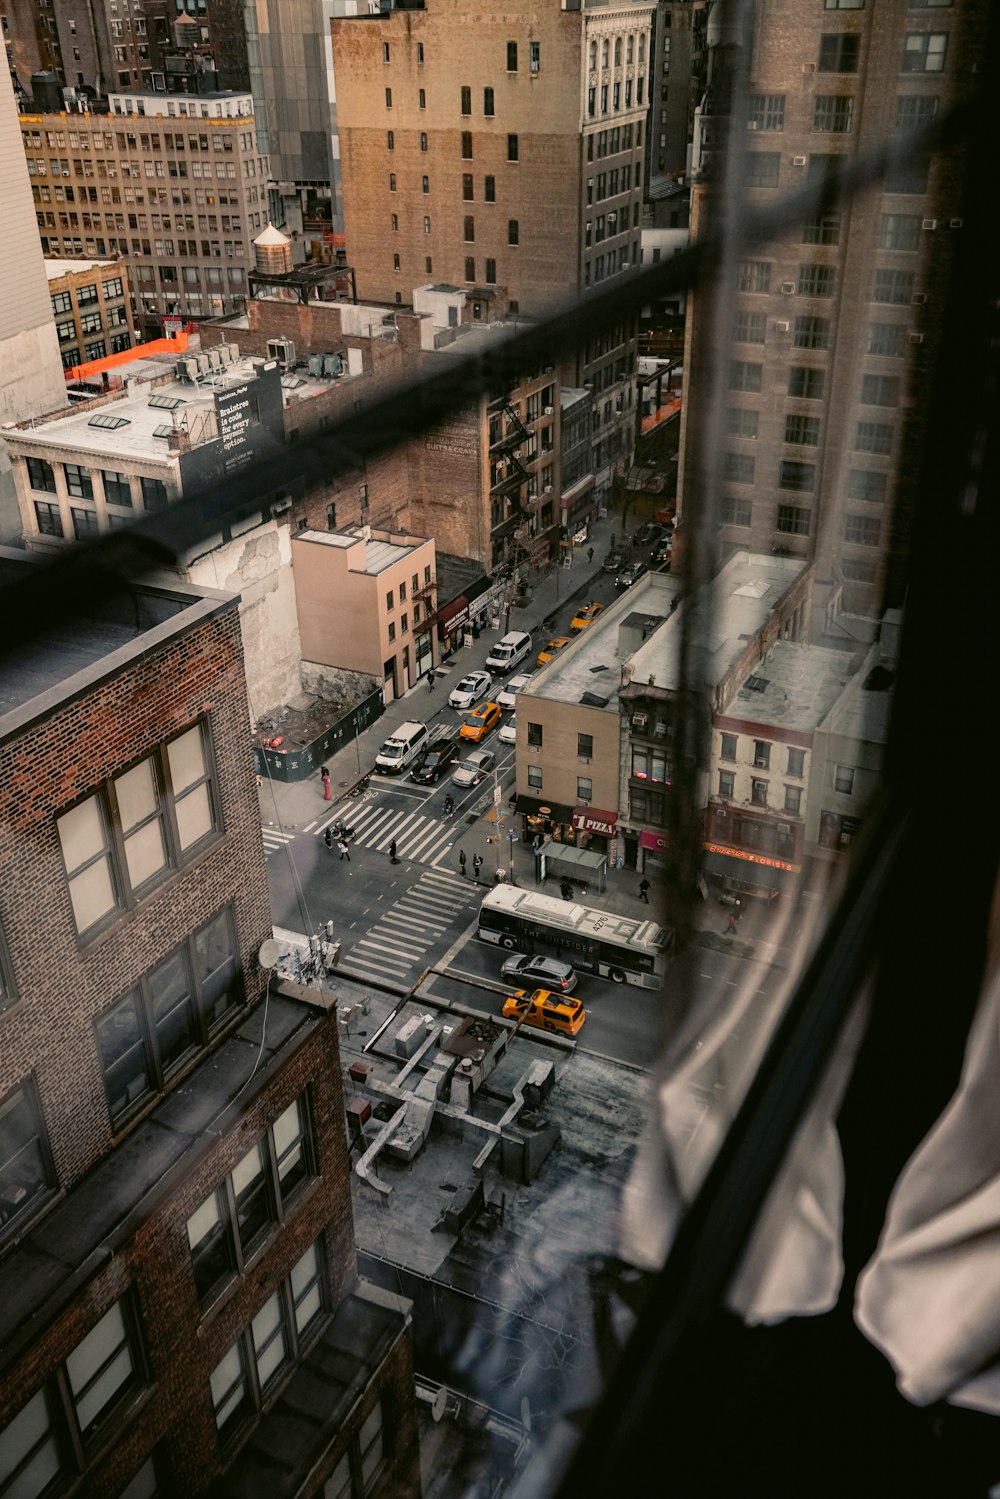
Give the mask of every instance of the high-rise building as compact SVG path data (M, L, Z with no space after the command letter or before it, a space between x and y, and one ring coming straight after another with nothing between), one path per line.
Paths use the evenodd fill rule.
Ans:
M648 56L652 5L641 0L614 7L565 8L554 0L540 7L519 2L497 17L472 8L466 0L429 0L426 6L399 8L377 17L334 19L333 37L347 257L357 270L359 296L388 303L411 303L414 289L430 281L480 290L485 300L502 289L511 311L533 317L551 311L555 303L602 284L638 265L648 91ZM562 371L564 384L593 393L592 468L602 488L630 460L635 430L635 326L624 322L582 347Z
M44 261L55 322L63 368L69 372L81 365L127 351L135 345L125 263L119 259L96 261L81 259Z
M808 558L816 562L814 629L843 614L875 618L885 605L899 605L920 450L919 435L929 419L930 377L941 340L943 295L956 242L961 234L962 159L956 149L931 155L906 144L911 133L939 119L974 86L985 8L835 5L797 13L791 28L785 7L767 0L754 9L752 29L723 36L709 20L710 76L695 134L693 236L718 227L725 202L740 187L752 208L777 202L782 194L822 180L857 153L885 144L905 148L881 179L862 192L824 201L773 236L744 250L712 287L699 288L689 303L680 461L680 510L721 497L721 560L737 549ZM729 117L728 75L739 78L745 69L747 81L737 140L741 159L730 161L724 190L716 168Z

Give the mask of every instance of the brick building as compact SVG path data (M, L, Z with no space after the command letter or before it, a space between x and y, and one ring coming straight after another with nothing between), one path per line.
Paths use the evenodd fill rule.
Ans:
M511 312L537 316L551 311L556 303L638 266L644 147L648 99L647 60L652 7L644 3L574 9L515 5L499 18L471 10L466 0L429 0L429 4L371 17L335 18L332 24L347 255L358 268L359 295L391 303L411 303L414 289L433 280L469 289L482 298L504 293ZM635 425L635 328L623 323L583 347L562 368L562 383L593 390L592 468L599 485L608 485L613 471L631 460ZM462 37L461 66L456 74L455 38Z
M929 155L910 148L874 188L822 206L754 248L688 305L679 508L713 502L721 492L721 557L747 548L814 560L816 568L814 631L837 629L838 614L874 619L886 604L899 606L923 430L932 418L928 403L942 327L940 309L961 220L962 161L956 149ZM986 7L827 7L793 17L779 4L758 6L744 57L734 37L712 38L712 71L696 129L692 235L716 222L722 188L714 172L725 126L725 62L745 61L749 76L745 146L723 191L740 184L752 205L767 205L810 183L816 185L854 153L887 143L899 146L973 88ZM711 391L722 360L725 390L715 410ZM718 325L730 331L725 350L718 349Z
M266 1451L271 1493L313 1495L336 1473L344 1493L361 1494L360 1471L411 1481L416 1447L406 1306L357 1281L335 1021L321 1004L273 980L270 913L256 801L245 745L247 705L236 597L152 580L0 667L4 707L0 728L2 982L0 986L0 1436L5 1487L23 1496L73 1489L96 1496L253 1492ZM39 565L10 551L0 559L0 583Z
M126 351L135 345L125 263L121 260L99 261L45 259L45 267L63 367L69 371L82 364Z
M253 259L252 239L267 223L267 161L257 150L251 95L215 92L188 99L156 94L111 94L108 113L29 112L21 114L21 130L43 252L53 258L123 256L136 298L136 317L145 338L161 336L164 317L183 319L221 315L241 308Z

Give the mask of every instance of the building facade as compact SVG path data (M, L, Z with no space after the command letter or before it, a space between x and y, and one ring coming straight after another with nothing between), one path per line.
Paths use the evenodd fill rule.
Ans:
M136 297L136 317L143 336L152 338L190 318L221 315L241 309L253 260L252 239L267 223L267 161L257 150L251 96L226 92L185 99L153 94L111 94L108 113L21 114L21 130L43 253L56 258L122 256Z
M127 351L135 345L126 265L123 260L97 261L66 261L48 259L44 261L63 368L68 372L83 364Z

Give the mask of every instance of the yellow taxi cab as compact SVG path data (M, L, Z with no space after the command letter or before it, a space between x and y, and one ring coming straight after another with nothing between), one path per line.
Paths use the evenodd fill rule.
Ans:
M480 742L502 719L502 710L496 702L489 701L479 705L465 717L459 731L459 738Z
M581 1000L548 990L539 988L532 991L517 990L503 1002L502 1013L504 1018L518 1020L526 1025L574 1036L580 1032L586 1019L586 1012Z
M585 629L605 608L604 603L593 601L580 608L571 621L570 630L575 633Z
M542 666L552 659L557 653L572 642L572 636L564 635L549 640L538 653L536 660L537 666Z

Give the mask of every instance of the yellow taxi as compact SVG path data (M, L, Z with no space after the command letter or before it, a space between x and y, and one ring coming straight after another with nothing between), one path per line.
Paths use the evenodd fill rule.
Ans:
M605 608L604 603L593 601L580 608L571 621L570 628L571 632L577 633L581 631L594 621Z
M489 701L479 705L465 717L459 731L459 738L479 742L502 720L502 710L496 702Z
M549 640L538 653L536 660L537 666L542 666L552 659L557 653L572 642L572 636L564 635Z
M502 1017L519 1021L526 1025L574 1036L578 1034L585 1023L586 1013L581 1000L548 990L539 988L531 991L517 990L503 1002Z

